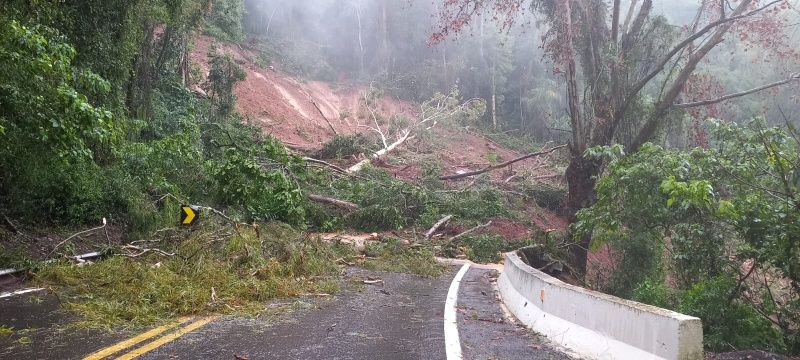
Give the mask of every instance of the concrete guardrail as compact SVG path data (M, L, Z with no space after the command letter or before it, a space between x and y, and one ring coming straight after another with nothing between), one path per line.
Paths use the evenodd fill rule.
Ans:
M565 283L528 265L514 252L505 253L504 269L498 280L498 285L503 301L509 310L525 325L582 356L594 359L642 359L703 360L702 324L700 319L664 309L627 300Z

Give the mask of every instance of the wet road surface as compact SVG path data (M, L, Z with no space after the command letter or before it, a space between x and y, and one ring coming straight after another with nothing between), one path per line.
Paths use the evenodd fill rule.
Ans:
M406 274L370 271L357 268L348 268L342 282L342 291L333 297L292 299L294 310L277 317L249 318L231 316L209 319L184 333L175 333L195 320L188 321L157 336L174 337L142 353L130 351L160 337L155 337L120 350L107 358L137 356L141 359L446 359L443 316L448 289L458 268L438 278L423 278ZM147 329L108 332L70 329L66 331L64 325L75 319L58 309L58 299L47 291L0 299L0 324L17 329L13 335L0 337L0 359L80 359L98 350L138 335ZM517 325L503 311L493 283L497 271L473 267L466 272L459 287L456 310L459 338L464 359L570 359L532 332ZM363 279L379 279L384 281L374 284L364 284Z

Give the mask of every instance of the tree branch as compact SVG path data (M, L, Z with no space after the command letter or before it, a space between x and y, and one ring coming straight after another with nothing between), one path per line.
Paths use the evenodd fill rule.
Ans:
M676 104L672 106L680 108L689 108L714 104L735 98L744 96L765 90L771 88L784 85L800 79L800 72L789 75L787 79L763 85L758 87L743 91L729 94L714 99Z
M354 211L359 209L359 206L353 203L346 201L333 198L326 197L314 194L307 194L307 196L311 201L332 205L344 209L348 211Z
M88 233L97 230L105 228L107 224L106 218L102 218L102 225L97 227L82 231L74 234L68 237L56 245L51 251L48 255L48 257L49 257L59 248L71 239L82 234Z
M334 128L332 124L324 114L317 104L313 99L309 100L318 112L323 118L329 126L333 133L338 136L339 135L338 131Z
M477 230L488 227L492 224L491 220L485 224L479 225L462 232L454 236L450 239L452 241L467 235Z
M654 77L661 72L669 61L684 48L710 31L718 26L753 15L783 0L773 0L767 4L750 12L733 16L715 21L707 25L687 38L680 42L674 47L659 61L654 69L632 87L632 91L628 94L627 99L631 99ZM741 13L751 1L744 1L733 13ZM627 100L622 107L625 110L631 101Z
M446 215L441 219L434 224L424 235L424 240L426 241L430 239L439 227L440 227L448 221L454 216L452 215Z
M453 180L477 175L485 173L494 170L505 167L514 163L533 157L548 154L558 149L563 148L567 146L567 144L564 144L557 146L550 149L524 155L519 157L496 165L492 165L480 170L473 171L459 174L455 174L443 176L439 177L439 180Z
M612 27L612 41L615 45L618 40L619 27L620 13L620 6L621 0L613 0Z

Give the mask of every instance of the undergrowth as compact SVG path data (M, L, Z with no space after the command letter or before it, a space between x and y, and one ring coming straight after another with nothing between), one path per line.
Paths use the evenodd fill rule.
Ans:
M309 191L352 202L359 206L358 210L347 213L339 213L316 204L309 204L306 209L310 226L327 231L351 228L367 231L397 230L412 226L429 227L448 213L463 221L483 221L497 216L512 217L516 216L505 194L495 187L483 183L457 191L444 188L441 183L429 184L423 186L399 180L383 169L367 166L359 174L358 178L346 177L334 177L330 172L324 171L316 174L316 178L309 186Z
M496 263L500 261L502 257L502 253L515 250L527 246L538 244L535 240L531 239L519 240L510 240L494 234L483 234L485 235L469 236L464 237L463 241L468 259L480 263Z

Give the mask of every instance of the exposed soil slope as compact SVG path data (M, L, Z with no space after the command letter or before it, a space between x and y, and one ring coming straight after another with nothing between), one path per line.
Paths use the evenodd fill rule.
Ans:
M257 52L237 45L214 43L210 37L202 36L197 39L191 58L200 68L205 77L209 72L209 51L214 47L220 52L231 54L246 71L246 79L236 86L237 110L245 117L246 121L277 137L289 146L302 149L315 149L335 135L326 121L328 121L339 134L350 134L368 131L364 126L373 121L367 110L362 104L362 97L370 90L366 87L347 84L336 86L317 81L302 82L271 68L262 68L256 65ZM388 96L384 96L375 101L375 110L378 115L387 119L396 116L415 117L416 105L396 100Z
M292 148L309 152L317 149L335 136L331 126L340 134L365 133L375 137L375 132L369 129L374 124L371 110L381 119L399 118L418 119L420 106L384 95L373 102L369 109L364 104L364 96L371 90L367 86L350 83L330 84L318 81L300 81L276 69L259 67L257 63L258 52L245 46L217 43L209 37L202 36L197 39L191 60L201 69L203 77L207 76L209 69L209 53L211 49L230 54L246 71L246 79L236 86L237 109L248 123L260 127ZM376 161L374 165L384 168L400 179L412 181L422 176L424 171L420 166L421 160L437 160L441 165L441 175L462 173L516 158L525 154L504 147L483 136L460 127L439 123L428 136L414 136L392 152L392 156ZM501 185L524 176L546 177L540 181L557 182L562 181L548 165L547 157L526 160L487 174L490 180ZM524 225L510 220L496 219L494 224L485 231L515 239L523 238L533 232ZM565 220L541 208L531 209L532 222L542 229L561 230L567 225ZM399 137L399 133L390 133L388 123L380 125L391 142ZM461 187L470 183L474 177L451 182L454 187ZM344 159L345 166L354 163L359 159Z

